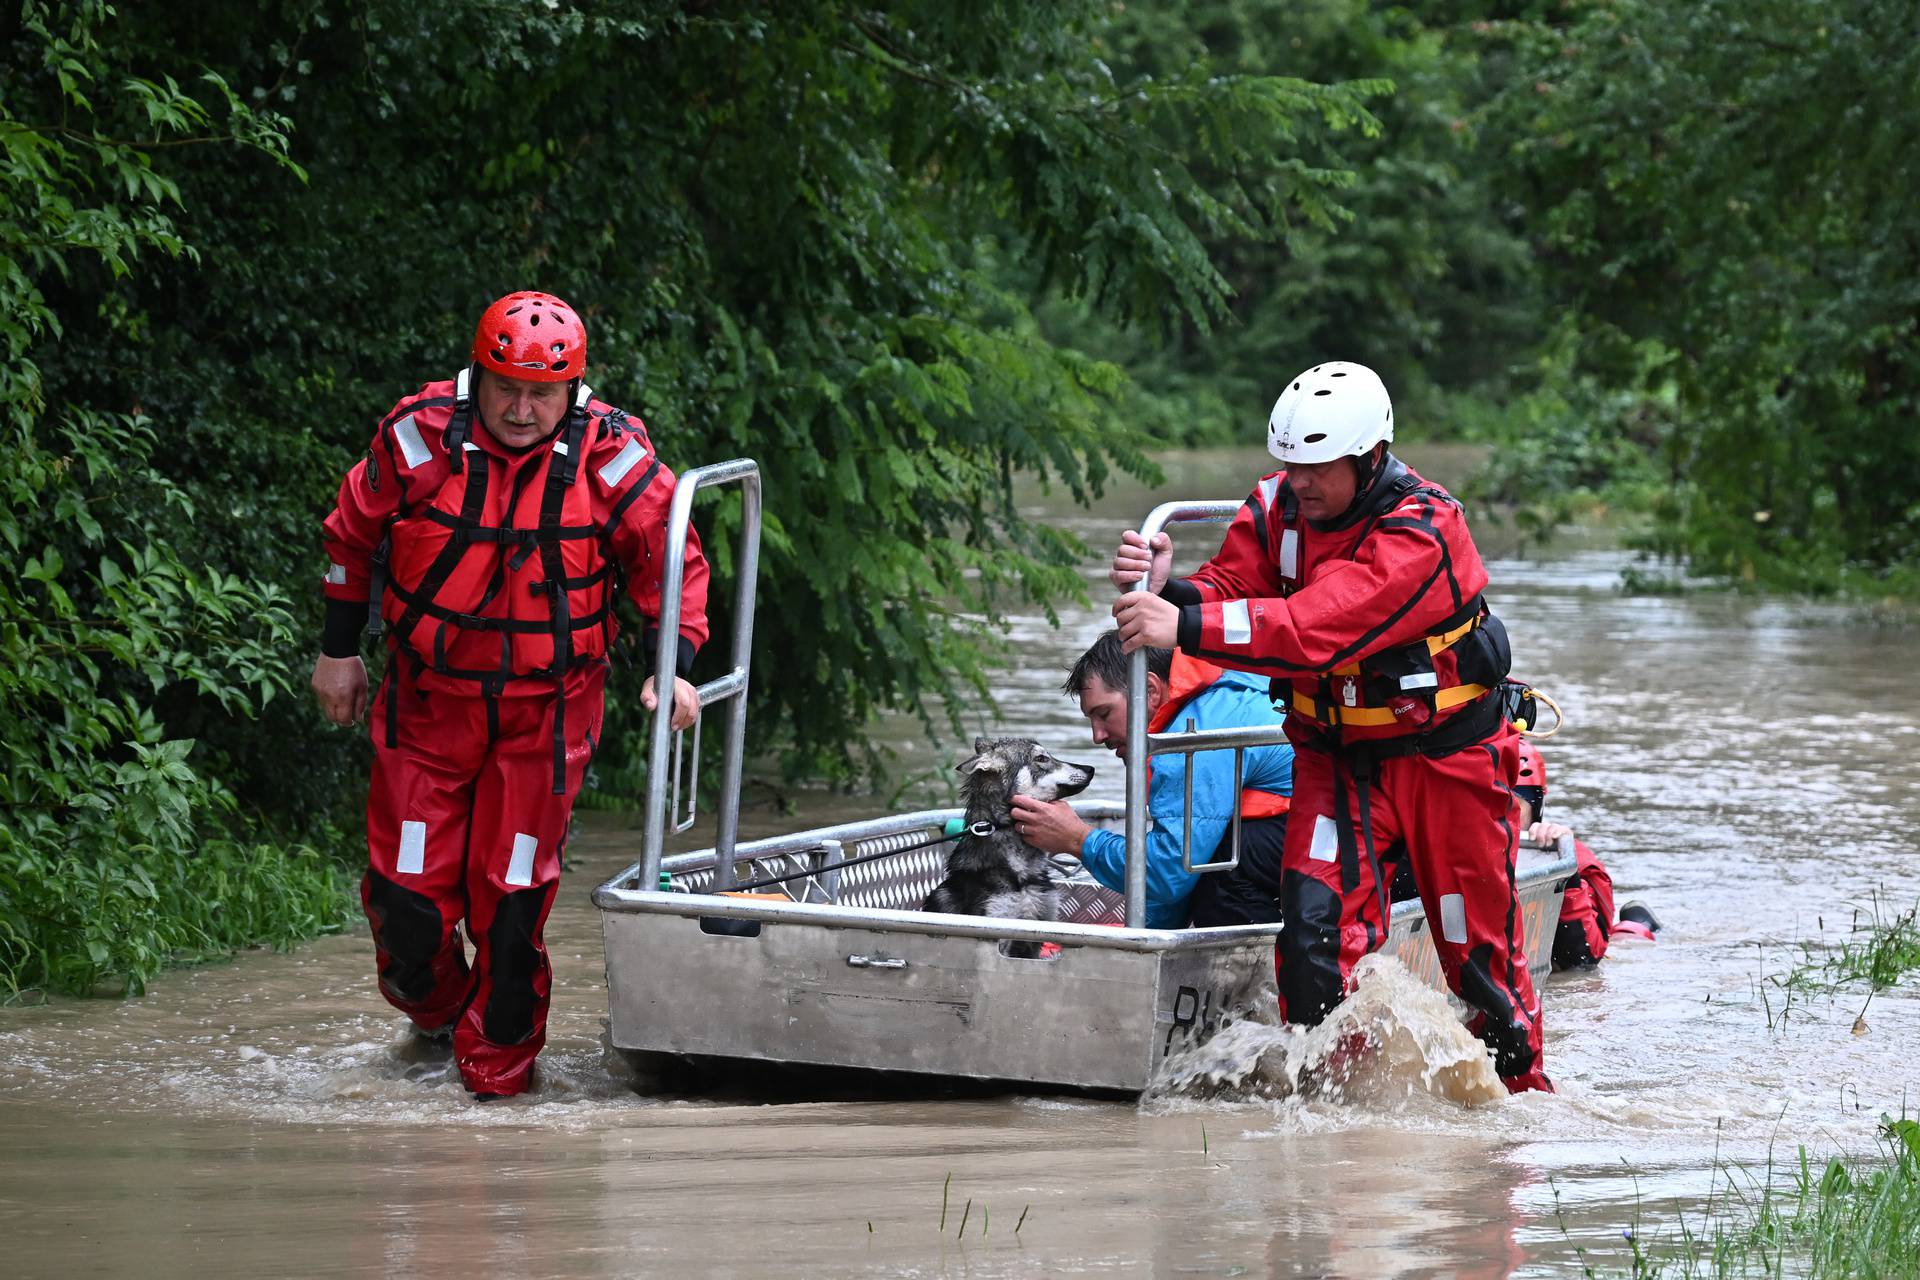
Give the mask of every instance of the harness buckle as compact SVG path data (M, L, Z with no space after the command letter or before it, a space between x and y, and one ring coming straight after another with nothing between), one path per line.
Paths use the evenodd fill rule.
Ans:
M503 541L511 541L516 544L516 549L508 561L509 567L516 573L539 548L538 529L511 529L502 531ZM515 536L509 539L505 536L510 533Z

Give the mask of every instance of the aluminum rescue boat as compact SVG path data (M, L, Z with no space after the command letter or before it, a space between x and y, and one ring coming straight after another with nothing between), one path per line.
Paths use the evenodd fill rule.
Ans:
M1087 821L1127 831L1127 893L1110 892L1076 869L1062 877L1062 919L1047 923L928 913L919 906L940 880L961 809L932 809L827 826L741 843L737 838L760 519L760 476L755 462L741 458L682 475L669 521L656 671L670 672L678 622L681 554L693 499L699 490L734 481L744 486L731 670L700 687L700 705L727 704L714 847L664 857L668 826L683 832L695 821L692 777L683 778L683 759L699 759L699 724L689 745L671 740L666 716L654 717L642 856L592 892L603 922L612 1046L640 1061L776 1063L1135 1093L1147 1089L1164 1058L1203 1041L1235 1014L1272 999L1276 924L1181 930L1144 928L1147 761L1153 755L1233 750L1237 772L1244 749L1284 738L1279 727L1146 734L1145 654L1132 658L1126 805L1076 804ZM1546 976L1563 892L1575 870L1570 839L1553 851L1521 849L1518 876L1525 946L1537 988ZM1431 985L1446 989L1418 900L1394 903L1386 951ZM1140 530L1148 538L1168 524L1230 521L1240 502L1173 502L1156 507ZM1186 865L1204 874L1237 864L1237 823L1227 859ZM1011 941L1050 943L1036 959L1006 954ZM785 876L744 896L731 888Z

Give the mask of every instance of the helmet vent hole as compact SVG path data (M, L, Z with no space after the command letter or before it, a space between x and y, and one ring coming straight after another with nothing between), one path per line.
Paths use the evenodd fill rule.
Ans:
M540 313L536 312L530 316L529 325L538 327L541 319Z
M1308 435L1304 437L1303 443L1308 444L1315 444L1327 439L1326 433L1317 432Z
M1346 371L1338 371L1331 374L1330 376L1334 378L1338 378L1347 376Z
M503 332L496 335L497 343L502 347L509 345L511 340L508 334Z
M1314 394L1317 396L1326 396L1332 394L1331 389L1318 389Z
M1292 388L1296 390L1300 389L1300 383L1296 381Z
M550 345L550 351L556 355L562 354L565 349L565 343L556 341Z
M519 313L523 308L520 306L513 306L515 307L508 308L505 314L511 316Z
M551 370L557 372L565 370L568 364L567 360L561 359L553 362L550 366Z

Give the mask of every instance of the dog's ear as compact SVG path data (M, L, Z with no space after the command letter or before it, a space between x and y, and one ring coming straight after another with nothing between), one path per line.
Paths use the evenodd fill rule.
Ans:
M965 774L980 771L996 773L1004 771L1005 761L996 756L977 754L956 765L956 771Z
M983 755L989 751L992 745L992 740L981 736L976 738L973 747L976 757Z

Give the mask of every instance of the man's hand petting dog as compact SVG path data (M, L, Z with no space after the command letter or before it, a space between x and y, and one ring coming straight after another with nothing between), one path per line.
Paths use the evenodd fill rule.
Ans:
M1016 832L1030 845L1047 853L1079 854L1090 829L1066 801L1041 801L1025 795L1014 795L1011 805Z

